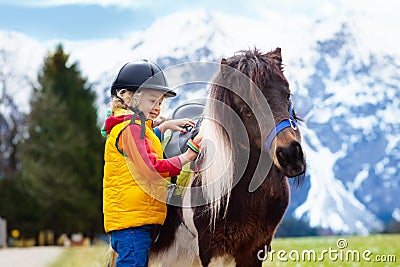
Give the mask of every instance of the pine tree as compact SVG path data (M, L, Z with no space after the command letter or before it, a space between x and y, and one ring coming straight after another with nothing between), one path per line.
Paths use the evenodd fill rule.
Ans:
M0 217L6 218L9 229L24 229L21 238L30 238L35 236L36 230L36 223L39 219L38 214L39 207L37 201L25 192L25 186L21 183L20 170L17 152L24 130L23 120L24 116L21 110L21 106L17 105L14 94L15 92L23 89L22 87L29 83L27 76L19 77L13 71L12 67L16 62L15 57L4 49L0 49Z
M68 55L64 53L63 49L60 44L54 53L48 55L38 79L39 85L34 92L31 102L31 112L27 119L28 137L20 147L23 173L23 177L30 194L38 200L43 212L41 220L38 224L42 229L49 229L59 233L83 232L92 236L102 230L101 194L102 184L101 176L102 168L103 140L99 134L96 111L94 106L95 96L87 82L81 75L77 64L68 65Z

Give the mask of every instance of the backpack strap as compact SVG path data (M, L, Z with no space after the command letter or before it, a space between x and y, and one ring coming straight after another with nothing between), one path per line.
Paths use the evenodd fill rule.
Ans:
M143 112L144 111L141 111L136 108L129 106L128 107L133 113L130 124L137 124L136 121L137 116L139 116L141 124L141 139L144 139L145 135L146 124L146 118Z
M145 135L146 125L146 119L144 113L136 108L129 106L128 107L133 113L130 123L127 125L121 130L116 138L116 140L115 145L117 149L123 156L127 156L127 155L122 149L119 145L119 139L121 134L128 126L132 124L136 124L138 125L140 124L136 123L136 119L139 115L140 120L141 132L141 139L144 139Z

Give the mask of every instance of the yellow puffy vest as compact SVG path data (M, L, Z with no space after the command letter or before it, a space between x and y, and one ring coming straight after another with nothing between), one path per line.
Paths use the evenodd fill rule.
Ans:
M104 161L105 161L103 183L103 202L104 224L105 232L150 224L163 224L166 216L166 206L165 202L166 196L166 183L158 183L157 189L157 193L153 194L139 185L132 175L135 171L135 167L129 159L120 153L116 146L116 140L121 131L131 122L125 121L114 126L107 139L105 146ZM161 143L151 127L151 121L147 121L146 126L145 137L150 147L151 152L156 155L157 159L162 159L163 155ZM152 197L156 194L156 198Z

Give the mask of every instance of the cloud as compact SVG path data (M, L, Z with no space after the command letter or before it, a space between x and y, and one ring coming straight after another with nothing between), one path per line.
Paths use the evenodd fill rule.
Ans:
M154 5L154 1L138 0L43 0L39 1L35 0L22 0L16 1L4 0L0 0L0 5L16 6L31 7L51 7L71 5L87 5L110 6L116 6L124 8L129 8L142 7Z
M399 36L397 28L400 21L398 14L398 10L400 10L400 1L396 0L328 0L307 0L303 1L293 0L230 0L228 4L224 4L223 1L207 0L198 1L176 0L66 0L21 0L17 1L13 0L0 0L0 5L13 6L42 8L49 7L78 6L90 6L113 7L142 13L152 17L156 17L165 15L174 11L183 10L193 10L199 8L247 17L261 18L265 18L269 16L277 16L284 17L283 23L287 20L296 17L315 20L333 17L351 18L356 14L361 14L370 21L354 22L357 24L361 23L369 27L370 24L377 31L381 31L390 32L394 35Z
M306 16L310 18L318 19L327 17L340 15L349 17L353 14L361 14L372 15L371 19L384 20L391 19L396 19L399 21L398 11L400 10L400 1L396 0L382 0L378 1L374 0L310 0L303 1L293 0L283 0L279 1L273 0L250 0L242 3L242 8L246 8L251 10L258 16L266 14L264 13L274 12L289 16Z
M396 0L354 0L350 1L346 0L308 0L304 1L292 0L283 0L279 1L273 0L233 0L229 1L229 5L210 0L195 1L179 0L78 0L21 0L17 1L13 0L0 0L0 5L34 7L51 7L73 5L92 5L106 7L111 6L130 9L136 9L140 8L153 10L168 7L171 9L180 9L190 7L201 7L212 10L217 9L223 12L222 8L228 12L235 10L246 10L247 16L249 11L257 15L262 14L264 10L273 11L287 15L303 15L310 16L314 18L323 17L335 14L339 12L353 12L369 14L380 18L393 17L397 17L398 10L400 9L400 1Z

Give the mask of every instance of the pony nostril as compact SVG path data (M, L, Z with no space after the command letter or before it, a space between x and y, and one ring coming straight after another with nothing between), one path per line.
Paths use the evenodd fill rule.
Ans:
M286 163L285 157L285 153L283 149L281 148L277 150L276 153L279 164L283 167L285 167Z
M303 158L303 153L300 143L296 142L294 143L297 157L302 158Z
M301 146L297 141L293 141L286 147L281 147L277 148L276 152L276 156L279 163L281 167L290 173L294 172L297 173L304 172L304 157Z
M297 141L293 141L288 148L288 150L290 150L294 155L298 155L302 154L302 151L301 146Z
M298 142L296 145L297 153L303 152L301 150L300 144Z

